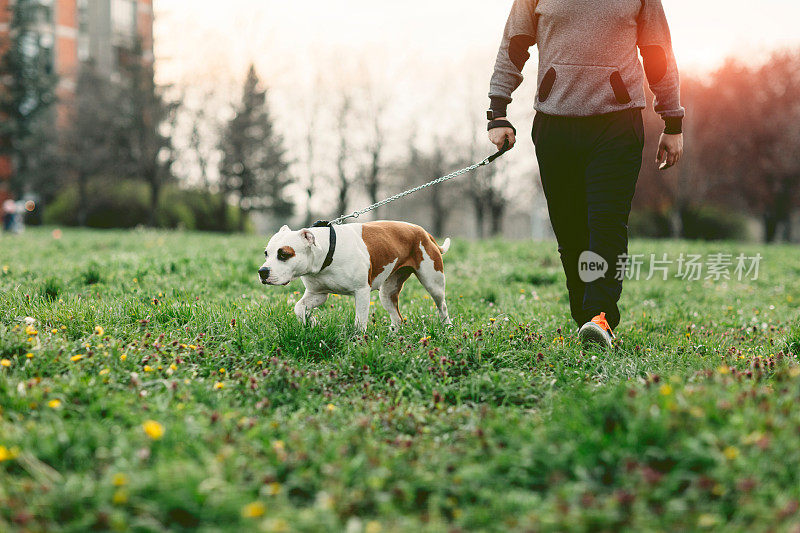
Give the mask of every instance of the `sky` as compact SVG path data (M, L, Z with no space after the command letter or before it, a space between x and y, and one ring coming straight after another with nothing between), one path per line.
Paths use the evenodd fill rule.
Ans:
M476 69L486 79L512 0L226 0L155 0L157 51L160 62L159 76L162 81L206 80L228 74L241 78L248 62L253 61L266 71L289 80L318 63L335 64L340 60L359 60L378 67L387 64L419 65L422 72L443 62L462 63L472 58ZM787 0L663 0L671 26L675 50L681 68L687 71L708 72L729 55L748 60L760 57L774 47L800 44L797 22L800 18L800 1Z

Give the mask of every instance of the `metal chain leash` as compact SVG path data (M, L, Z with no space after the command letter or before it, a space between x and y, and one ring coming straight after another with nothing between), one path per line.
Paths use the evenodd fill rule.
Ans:
M506 140L504 146L496 153L479 162L421 185L394 195L369 206L363 209L355 211L351 214L343 215L329 222L332 226L334 224L339 225L349 218L357 218L364 214L409 195L424 189L444 182L474 170L480 167L488 165L501 156L510 149L508 140Z

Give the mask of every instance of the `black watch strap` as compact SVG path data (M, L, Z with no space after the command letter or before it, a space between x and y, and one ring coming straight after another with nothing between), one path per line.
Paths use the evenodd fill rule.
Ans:
M504 119L497 119L489 122L487 127L487 131L491 130L495 128L502 127L511 128L516 136L516 130L512 124L508 120Z

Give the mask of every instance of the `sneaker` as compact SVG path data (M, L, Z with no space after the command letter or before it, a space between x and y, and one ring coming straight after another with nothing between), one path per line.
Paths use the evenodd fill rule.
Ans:
M587 349L598 346L608 349L612 349L614 336L612 330L605 317L605 313L601 313L585 324L580 329L578 333L579 338L582 345L583 349Z

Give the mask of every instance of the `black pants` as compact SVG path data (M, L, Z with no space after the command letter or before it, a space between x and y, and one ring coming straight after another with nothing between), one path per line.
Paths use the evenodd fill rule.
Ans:
M641 167L644 133L641 110L634 109L589 117L559 117L536 112L532 133L551 222L558 243L559 251L566 276L572 317L581 325L603 311L611 327L616 327L621 319L618 304L622 289L619 258L627 253L627 224L636 184ZM599 254L609 265L604 276L588 283L583 282L579 274L578 257L586 250Z

